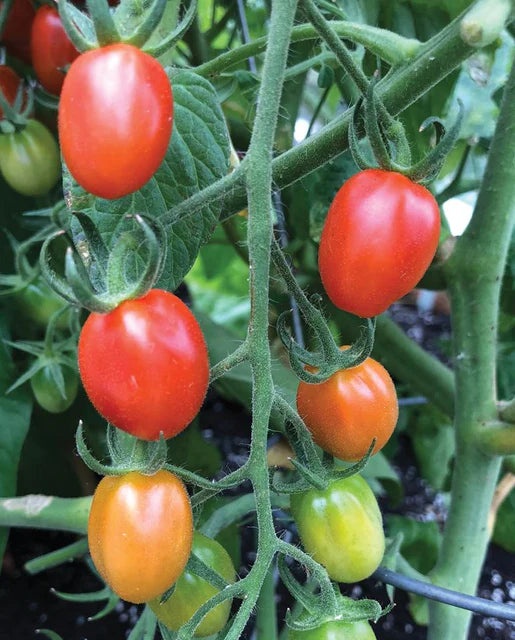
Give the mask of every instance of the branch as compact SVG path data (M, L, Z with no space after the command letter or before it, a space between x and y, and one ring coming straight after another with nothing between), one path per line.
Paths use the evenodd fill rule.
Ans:
M19 498L5 498L0 500L0 526L21 527L67 531L83 534L87 533L87 525L92 497L74 498L60 498L52 496L38 495L27 495Z

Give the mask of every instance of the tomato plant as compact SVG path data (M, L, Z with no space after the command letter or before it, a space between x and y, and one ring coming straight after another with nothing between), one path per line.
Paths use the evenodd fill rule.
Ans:
M348 478L333 481L325 490L312 489L304 493L294 494L291 498L291 508L304 547L316 560L326 568L330 577L338 582L353 583L369 577L377 568L382 560L385 544L381 514L374 494L364 479L357 474Z
M171 135L173 114L173 102L170 82L163 68L155 59L130 45L115 44L83 54L73 62L66 76L61 95L58 120L59 134L63 156L69 170L78 183L89 192L102 198L113 199L132 193L144 186L156 171L164 158Z
M13 56L17 57L27 64L31 64L30 37L32 23L34 19L35 13L31 0L14 0L9 13L1 39L2 42ZM0 1L0 8L4 4Z
M325 623L319 627L309 630L302 631L298 630L289 630L288 640L376 640L376 637L369 623L364 621L350 623L341 621L333 621Z
M47 5L43 5L38 10L32 24L31 35L31 53L35 72L39 81L46 91L55 95L60 94L65 75L64 71L73 61L79 53L66 34L57 10Z
M203 401L208 384L209 370L207 350L201 330L189 309L173 294L159 290L153 290L140 299L126 301L109 314L91 313L81 332L79 343L79 364L81 379L92 402L100 413L114 425L140 438L156 441L162 431L165 438L174 436L187 426L197 414ZM102 361L102 370L97 366Z
M319 384L311 384L301 381L297 391L297 406L299 414L311 432L316 443L331 455L346 461L355 461L365 456L374 438L377 442L372 453L377 453L388 441L396 425L398 416L398 405L395 387L388 373L381 364L371 358L367 358L363 363L355 367L338 371L327 380Z
M133 471L125 475L102 478L95 492L88 522L88 543L92 559L101 576L122 599L135 603L147 602L159 596L174 584L186 565L191 549L193 531L191 507L186 489L178 478L164 469L153 475L144 475Z
M185 570L177 581L172 595L161 605L159 597L148 604L157 617L167 628L176 631L191 618L200 606L220 590L190 571ZM217 572L228 583L234 583L236 573L231 558L225 549L217 542L195 531L193 538L192 552L210 568ZM210 611L204 618L195 631L195 636L200 637L210 636L221 631L227 622L230 613L232 600L228 599Z
M42 408L51 413L60 413L66 411L72 404L77 396L78 386L78 373L67 366L61 367L64 385L64 396L58 389L53 375L50 366L45 366L38 371L30 380L32 390L38 403Z
M440 230L440 213L435 199L427 189L398 173L373 169L360 172L346 181L333 200L324 226L319 249L319 268L324 287L331 301L339 308L362 317L371 317L382 313L394 302L409 292L420 280L431 263L438 245Z
M0 134L0 170L7 183L15 190L23 195L34 196L44 195L55 185L60 175L60 164L59 151L55 140L46 127L36 120L29 120L25 127L20 131L9 133Z

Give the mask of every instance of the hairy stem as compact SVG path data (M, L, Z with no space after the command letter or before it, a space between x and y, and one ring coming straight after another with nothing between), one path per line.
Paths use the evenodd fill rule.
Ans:
M477 434L490 428L489 424L497 419L496 386L496 362L497 328L500 288L510 239L515 220L515 166L513 162L513 150L515 143L515 66L504 91L504 97L483 180L472 220L446 265L452 308L456 388L455 403L456 457L452 485L451 504L439 561L433 573L433 579L436 584L468 593L475 592L488 541L487 519L501 464L501 458L486 455L477 447ZM470 622L470 614L431 602L429 640L465 640Z

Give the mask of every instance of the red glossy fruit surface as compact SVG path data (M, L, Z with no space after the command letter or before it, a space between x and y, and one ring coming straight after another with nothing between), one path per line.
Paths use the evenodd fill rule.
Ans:
M171 137L173 114L172 90L166 72L157 60L135 47L124 44L115 44L84 53L75 60L67 73L62 90L59 111L59 134L63 157L73 177L87 191L98 197L116 199L136 191L146 184L163 161Z
M192 313L178 297L165 291L154 289L141 298L124 302L108 314L91 313L83 327L79 342L79 368L83 384L94 406L112 424L140 438L151 440L158 439L162 430L165 438L174 436L185 428L198 413L208 387L209 369L207 349L202 332Z
M46 91L55 95L59 95L66 75L62 70L72 63L79 55L79 53L66 34L57 10L47 5L43 5L38 10L32 25L31 36L31 48L33 64L38 80Z
M395 387L386 369L372 358L367 358L363 363L355 367L339 371L321 384L310 384L300 381L297 393L297 406L299 414L311 432L316 443L326 451L341 460L354 461L361 459L367 452L374 438L376 442L373 453L380 451L391 436L396 425L398 417L398 405Z
M372 317L384 311L394 302L409 292L420 280L429 266L437 249L440 230L440 213L435 199L428 190L398 173L372 169L360 172L347 180L332 202L324 227L319 247L319 269L324 287L331 301L339 308L362 317Z

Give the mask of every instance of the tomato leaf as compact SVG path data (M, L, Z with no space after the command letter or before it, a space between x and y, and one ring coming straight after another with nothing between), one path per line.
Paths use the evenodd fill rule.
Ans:
M515 492L513 489L501 505L497 513L496 521L492 539L497 544L504 548L507 552L515 553L515 541L513 533L515 530Z
M157 624L156 618L150 608L146 605L137 623L126 640L153 640Z
M16 371L2 339L0 345L0 496L8 497L16 495L16 489L18 465L22 447L29 428L32 408L32 398L27 388L19 388L8 395L4 394L16 378ZM0 560L3 555L8 535L8 529L0 527ZM4 328L4 323L0 322L0 337L7 337Z
M401 546L401 551L403 555L414 568L421 573L426 574L431 570L436 562L441 542L441 535L438 525L435 521L417 521L412 518L390 514L386 518L387 528L389 536L393 537L399 533L404 535Z
M107 200L95 197L82 189L64 167L63 182L66 203L69 209L87 214L95 223L108 246L112 247L115 238L122 229L130 229L135 223L126 219L125 214L143 213L151 217L160 218L178 204L223 176L228 172L229 160L229 139L226 125L215 90L207 80L189 71L174 73L169 68L174 97L174 117L173 132L165 159L150 181L139 191L117 200ZM190 211L187 217L174 221L167 225L168 251L164 270L158 286L171 291L175 290L191 267L201 247L213 233L221 210L221 203L216 203ZM83 239L78 223L72 222L73 233L77 240Z

